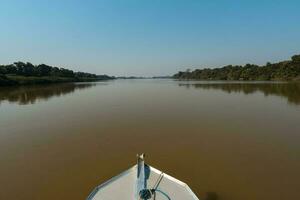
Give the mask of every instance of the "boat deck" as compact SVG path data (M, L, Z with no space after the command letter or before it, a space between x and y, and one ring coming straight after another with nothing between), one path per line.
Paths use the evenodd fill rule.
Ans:
M102 184L94 189L94 190L86 200L142 200L138 191L141 186L139 182L137 174L139 174L139 169L138 165L136 165L126 171ZM196 196L188 186L188 185L158 170L145 164L143 168L144 172L143 179L145 179L142 186L149 189L155 189L155 192L150 199L154 199L154 195L156 200L199 200Z

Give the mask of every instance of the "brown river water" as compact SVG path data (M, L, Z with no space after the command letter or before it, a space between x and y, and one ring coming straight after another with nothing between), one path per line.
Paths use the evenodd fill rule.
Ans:
M0 88L0 199L27 200L84 200L94 187L135 164L137 153L147 153L146 161L151 165L187 183L200 198L207 192L215 192L221 200L265 200L300 199L300 84L271 82L214 82L158 80L119 80L105 82Z

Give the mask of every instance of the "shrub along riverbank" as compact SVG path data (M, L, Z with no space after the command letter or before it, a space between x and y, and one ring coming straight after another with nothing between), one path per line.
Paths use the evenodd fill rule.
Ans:
M252 64L247 64L244 66L235 66L231 65L225 66L221 68L213 68L197 69L193 71L188 70L184 72L179 72L173 76L173 78L180 79L186 79L209 80L234 80L251 81L255 80L266 81L273 80L296 81L300 81L300 55L296 55L291 58L291 60L274 63L273 64L268 62L266 65L260 66Z
M98 75L89 73L81 72L75 72L71 70L63 68L54 67L43 64L38 65L34 65L30 63L17 62L9 65L0 65L0 86L18 85L35 84L61 83L64 82L87 82L103 80L109 80L114 78L107 75Z

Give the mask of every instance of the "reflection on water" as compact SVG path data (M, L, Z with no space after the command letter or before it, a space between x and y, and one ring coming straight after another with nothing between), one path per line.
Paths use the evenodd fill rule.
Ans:
M265 96L273 95L282 97L287 98L288 102L294 104L299 105L300 103L300 84L298 83L290 83L258 82L248 83L250 82L231 82L227 83L221 82L204 82L190 83L186 82L184 83L179 83L179 86L184 86L188 88L192 87L198 89L215 89L224 91L228 93L239 93L241 92L245 94L252 94L256 92L262 92Z
M48 100L52 97L57 97L75 92L76 90L80 90L89 88L96 85L96 83L63 83L65 84L43 85L24 86L18 87L10 87L0 88L0 103L3 101L8 101L12 103L17 103L20 105L33 104L38 100L44 100L44 101Z

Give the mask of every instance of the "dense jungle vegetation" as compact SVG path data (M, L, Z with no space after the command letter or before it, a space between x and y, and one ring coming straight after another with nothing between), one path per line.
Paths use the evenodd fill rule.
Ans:
M197 69L193 71L187 70L184 72L181 71L174 75L173 78L180 79L187 79L210 80L239 80L246 81L259 80L263 81L276 80L300 80L300 55L293 55L291 60L274 63L273 64L268 62L266 65L260 66L252 64L247 64L243 66L235 65L236 66L230 65L219 68L211 68Z

